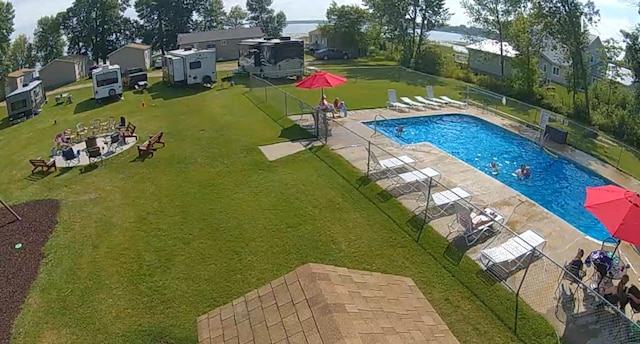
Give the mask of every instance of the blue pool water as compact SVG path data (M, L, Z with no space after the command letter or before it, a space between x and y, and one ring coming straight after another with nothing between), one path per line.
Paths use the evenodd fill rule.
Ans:
M493 124L472 116L456 114L452 115L432 116L377 121L377 129L390 138L401 144L409 144L428 142L432 144L521 193L574 226L590 238L601 241L611 236L598 220L583 208L587 186L600 186L612 184L610 181L570 161L561 158L557 159L546 153L534 142ZM519 181L512 173L523 163L531 167L531 178ZM494 160L500 168L500 173L494 175L488 165ZM396 128L401 125L405 128L401 137L395 136ZM365 124L373 128L373 121Z

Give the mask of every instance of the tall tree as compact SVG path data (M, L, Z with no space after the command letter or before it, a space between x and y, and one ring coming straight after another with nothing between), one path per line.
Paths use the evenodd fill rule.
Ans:
M539 9L541 18L545 18L543 27L555 44L558 51L564 52L565 60L569 63L570 71L568 76L572 94L573 114L588 121L590 114L589 91L588 87L591 76L591 70L588 59L589 34L587 27L596 23L599 18L599 12L592 1L581 2L580 0L538 0ZM584 107L579 106L577 96L579 91L584 91Z
M177 48L177 42L178 34L190 32L195 25L195 14L205 7L201 0L178 1L168 0L136 0L134 7L141 22L143 41L152 45L154 49L162 50L163 54L166 50Z
M214 30L219 30L224 28L226 17L227 19L227 14L224 8L224 4L222 0L207 0L203 8L198 11L200 19L197 24L198 29L203 31Z
M96 62L106 59L108 54L118 48L121 41L119 38L125 28L124 12L129 4L129 0L74 0L72 6L68 9L63 17L65 21L62 26L69 41L68 52L74 54L78 54L89 53Z
M248 18L252 26L260 27L265 34L270 37L280 37L286 25L286 15L281 11L276 13L275 10L271 8L273 1L271 0L247 0L246 7L249 15Z
M539 59L544 41L544 35L540 29L540 19L533 13L526 11L517 15L511 23L506 33L507 41L516 51L516 55L512 60L512 67L518 71L509 77L516 94L522 99L532 99L536 94L535 90L540 72L538 67Z
M427 33L437 27L445 24L451 16L445 4L445 0L363 0L364 4L371 10L373 19L382 29L382 33L388 41L393 42L396 47L400 48L402 54L401 62L406 65L411 64L415 57L420 55L424 45L424 40L427 36Z
M484 30L488 33L496 36L499 43L499 54L501 70L501 76L505 77L505 63L504 44L507 40L507 32L511 23L518 14L521 13L526 3L524 0L462 0L462 5L473 24Z
M14 30L14 21L15 13L11 2L0 1L0 85L4 85L6 76L9 72L8 64L8 58L11 42L10 38ZM4 99L4 87L0 87L0 94Z
M240 5L236 5L231 7L226 17L225 26L232 29L236 29L242 27L247 19L248 14Z
M61 27L60 18L56 16L45 16L40 18L37 22L36 28L34 32L34 44L38 60L43 66L55 59L63 55L65 43L62 33Z
M25 35L19 35L12 43L10 49L8 59L9 57L9 65L11 70L16 70L24 68L30 68L35 67L35 60L33 47L29 41L28 37Z
M625 59L634 76L634 100L635 114L640 110L640 87L637 86L640 82L640 26L638 26L632 31L622 31L623 38L625 46Z
M328 23L320 27L321 29L331 42L332 46L341 50L351 52L351 54L356 53L359 48L363 48L366 41L365 27L367 23L369 14L366 10L356 5L344 5L338 6L334 0L327 10L326 15Z

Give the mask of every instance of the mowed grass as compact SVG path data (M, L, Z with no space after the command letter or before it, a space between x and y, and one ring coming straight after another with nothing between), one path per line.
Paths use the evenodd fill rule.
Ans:
M216 90L170 89L156 82L144 96L127 92L123 101L96 108L88 99L92 89L75 90L73 105L59 106L48 105L38 117L0 131L0 166L2 198L12 203L53 197L63 202L58 226L45 248L46 258L16 324L11 343L196 343L196 317L228 302L310 261L412 277L462 343L555 343L555 334L547 322L521 302L517 335L513 334L515 301L512 293L477 276L478 266L467 258L452 263L444 254L448 242L428 227L419 244L414 243L415 231L406 223L411 216L396 200L381 201L377 196L381 190L374 183L362 183L362 174L326 148L306 151L269 163L257 147L305 135L275 111L261 112L243 86ZM55 133L80 123L109 116L125 116L138 127L141 137L164 130L167 146L158 150L155 157L139 162L135 148L107 160L96 169L64 169L37 181L30 180L28 159L49 154ZM398 88L411 89L418 86L397 82ZM366 103L363 95L346 100ZM385 80L378 82L377 90L387 88ZM341 89L347 95L350 89L347 85ZM376 84L363 78L360 83ZM373 107L379 101L370 97Z

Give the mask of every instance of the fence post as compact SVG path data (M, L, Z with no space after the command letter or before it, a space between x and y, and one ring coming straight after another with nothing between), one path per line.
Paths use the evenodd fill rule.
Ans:
M284 95L284 102L285 112L284 110L285 116L288 116L288 96L286 92Z
M265 102L269 101L268 100L268 95L267 97L268 91L267 87L265 84L264 88Z
M620 146L620 151L616 166L616 168L620 169L619 168L619 167L622 155L624 148L623 146Z
M520 297L519 298L520 291L524 283L526 277L528 273L529 268L531 265L535 256L538 252L536 248L534 247L532 252L520 283L516 292L515 308L514 325L514 334L517 334L518 316L519 307L519 303Z
M431 190L432 184L432 180L430 177L427 190L426 201L425 212L423 220L424 223L420 230L416 239L416 242L419 242L420 239L424 229L424 224L428 223L427 222L428 212L430 200Z
M368 153L367 160L367 172L366 174L368 178L370 173L370 169L371 151L371 141L369 140L367 140L368 144L367 153Z

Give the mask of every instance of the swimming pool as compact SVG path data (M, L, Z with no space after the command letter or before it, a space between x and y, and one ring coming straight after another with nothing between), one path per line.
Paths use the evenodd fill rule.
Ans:
M409 144L428 142L432 144L521 193L574 226L588 237L600 241L610 237L607 231L598 220L583 208L587 186L600 186L614 183L566 159L555 158L545 152L534 142L498 126L473 116L457 114L452 114L377 121L377 130L400 144ZM528 180L518 180L512 173L523 163L531 167L532 175ZM493 174L489 166L492 161L496 162L500 170L497 175ZM395 136L396 128L401 125L405 128L401 137ZM374 122L367 122L366 125L373 128Z

